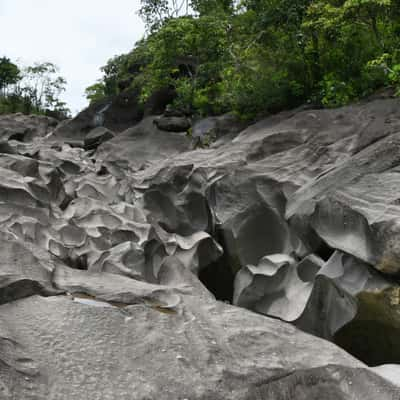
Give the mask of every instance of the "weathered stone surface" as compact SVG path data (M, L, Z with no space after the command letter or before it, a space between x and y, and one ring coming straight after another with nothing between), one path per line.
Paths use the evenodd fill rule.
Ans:
M399 271L398 224L398 170L399 158L400 114L397 100L377 101L354 110L355 114L353 118L359 121L359 127L350 137L349 157L332 169L328 169L313 181L301 188L291 197L287 212L288 217L295 215L307 216L312 228L331 246L352 254L386 273L395 274Z
M166 219L165 214L174 215L179 222L185 219L184 212L177 213L175 204L185 204L194 187L199 198L203 197L210 209L216 235L225 252L227 267L235 272L249 264L257 265L264 256L281 253L301 260L314 252L320 253L337 248L354 256L353 263L359 264L356 257L381 270L384 265L367 253L396 253L396 241L391 239L391 233L395 234L396 218L395 210L396 188L395 178L396 160L396 150L387 145L400 129L398 100L379 100L371 103L335 110L309 110L276 116L253 125L234 138L221 139L209 148L179 154L160 162L148 161L148 168L138 172L134 161L127 160L133 171L133 177L144 192L144 199L157 188L160 200L174 185L169 182L179 181L177 188L179 195L169 199L170 207L163 201L163 221L172 229L177 229L177 223L171 225L171 216ZM317 206L313 208L314 200L306 201L299 212L292 212L297 197L308 188L342 170L348 163L351 167L336 178L336 184L332 185L327 181ZM314 328L310 331L330 338L344 321L326 330ZM371 156L363 157L365 151L373 151L377 146L382 146L384 154L379 160ZM354 220L354 209L372 214L371 221ZM344 197L342 189L334 189L343 184L357 195L360 206L355 203L355 195ZM329 199L341 195L343 200L352 199L347 209ZM106 162L114 156L104 146L97 155ZM352 165L360 158L370 173L365 175ZM374 228L380 224L389 233L382 237ZM386 168L395 168L389 181L383 172ZM385 198L388 194L393 206L386 207ZM350 176L356 176L357 182L346 183ZM347 297L354 299L357 294L350 290ZM308 282L309 291L314 287L314 282ZM318 288L324 279L317 278ZM395 273L395 261L390 269ZM365 265L361 269L366 271L370 268ZM396 284L387 280L387 286ZM306 265L305 270L315 268ZM321 325L317 317L315 324ZM129 159L135 159L133 152Z
M0 306L0 314L12 345L29 351L19 365L9 363L27 379L23 386L12 380L11 372L6 374L5 393L12 394L3 398L28 398L32 393L39 399L97 398L102 399L167 399L246 399L255 398L276 399L321 398L329 387L331 399L390 399L400 393L393 386L370 373L359 369L361 365L331 344L302 333L289 325L219 303L188 297L176 312L164 312L156 307L141 305L123 307L109 306L102 303L83 304L78 300L65 297L50 298L32 297ZM342 366L325 367L339 362Z
M326 263L315 255L308 256L298 263L290 257L283 255L273 255L264 257L257 267L249 265L239 271L236 277L234 303L261 313L279 318L292 323L309 333L332 340L338 331L352 321L358 319L360 312L364 314L364 320L373 315L373 308L363 303L361 299L371 293L381 293L384 289L396 286L395 282L381 276L369 266L351 256L336 251ZM390 318L376 316L372 318L376 323L382 317L386 324L396 332L400 332L396 324L390 324ZM399 358L394 348L384 354L392 352L394 359ZM388 313L395 312L394 308L386 307ZM383 305L383 301L376 302Z
M101 127L97 127L91 131L85 136L84 141L84 146L86 150L91 150L95 149L101 144L108 140L112 139L115 135L109 130L107 128Z
M191 124L188 118L183 116L184 117L174 116L162 116L154 120L154 122L159 129L163 131L174 132L186 132L191 126Z
M100 126L104 126L114 132L119 133L140 121L143 116L143 111L138 102L138 94L135 90L125 91L112 98L107 98L88 107L71 120L67 121L61 123L54 132L52 139L60 141L61 140L78 143L82 143L85 136L93 129Z
M400 365L388 364L387 365L383 365L378 367L372 368L371 369L376 373L380 375L386 379L399 386L400 386Z
M214 141L226 135L233 137L241 131L247 127L245 123L239 120L233 115L229 114L224 115L211 117L201 119L197 121L193 124L192 131L192 136L195 138L199 138L202 140L209 139L210 142Z
M398 304L397 227L398 223L397 144L400 127L399 100L388 99L336 110L306 110L289 112L263 120L239 133L226 134L206 148L193 150L192 139L184 133L159 130L151 116L99 145L94 154L76 146L93 127L88 113L58 128L55 134L23 142L11 140L4 144L0 158L0 229L6 239L0 243L0 282L0 298L5 298L0 307L0 392L5 399L154 399L334 399L398 399L400 391L333 343L372 365L400 363ZM235 302L242 309L216 301L214 297ZM385 377L391 366L375 370ZM372 338L386 338L387 346ZM15 256L21 263L12 265ZM301 330L329 340L320 339Z
M45 251L31 244L20 241L13 234L0 232L0 305L20 298L28 297L35 294L50 295L55 295L63 291L58 290L53 286L52 277L52 273L58 261L54 259Z
M156 163L158 167L165 164L166 160L190 149L191 141L184 133L167 132L157 129L154 123L154 118L149 117L143 120L140 124L128 129L113 139L100 146L95 156L95 158L101 162L112 162L118 165L123 165L125 169L130 168L146 170L146 167Z
M7 114L5 115L0 115L0 140L15 140L24 142L26 141L30 141L37 137L43 137L51 132L59 122L55 119L50 117L40 116L35 116L33 115L29 116L22 114Z
M181 302L179 293L183 293L185 289L183 286L174 288L158 284L153 284L128 278L123 276L107 273L100 273L84 271L80 271L63 266L58 266L54 269L52 282L58 289L74 294L82 294L90 296L94 298L114 303L123 304L135 304L146 303L157 306L161 308L174 308ZM186 288L187 293L190 288Z

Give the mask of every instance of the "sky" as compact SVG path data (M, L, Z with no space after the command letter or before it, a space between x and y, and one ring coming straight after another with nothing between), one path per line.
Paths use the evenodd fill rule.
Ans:
M112 56L124 53L132 49L135 42L144 35L144 26L137 13L141 0L0 0L0 57L7 56L18 64L29 65L35 62L51 61L60 67L60 74L68 81L67 90L61 98L67 103L73 114L83 109L87 104L84 94L85 88L94 83L101 75L100 67L104 65Z

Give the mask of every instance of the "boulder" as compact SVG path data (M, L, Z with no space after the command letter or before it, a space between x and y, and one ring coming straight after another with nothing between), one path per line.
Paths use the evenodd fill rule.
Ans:
M95 150L101 144L111 139L115 136L111 131L106 128L102 127L97 127L91 131L85 136L84 141L84 146L86 150Z
M163 116L154 120L154 122L158 128L163 131L172 132L186 132L191 126L190 120L184 116Z

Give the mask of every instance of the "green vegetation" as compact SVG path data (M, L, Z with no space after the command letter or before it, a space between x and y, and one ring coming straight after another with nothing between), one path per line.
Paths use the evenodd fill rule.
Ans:
M2 57L0 60L0 114L18 112L22 112L28 114L39 114L55 116L61 119L69 115L69 111L66 107L66 104L59 99L60 94L65 90L66 80L58 75L58 68L53 64L49 62L39 63L21 69L7 57Z
M325 107L336 107L370 94L379 88L393 85L400 93L400 3L394 0L148 0L141 0L142 7L140 13L147 25L147 34L130 53L114 57L102 68L103 79L87 89L88 100L94 101L134 88L140 92L143 104L153 94L165 87L173 87L177 95L174 106L202 115L216 114L232 110L244 118L250 118L307 103Z

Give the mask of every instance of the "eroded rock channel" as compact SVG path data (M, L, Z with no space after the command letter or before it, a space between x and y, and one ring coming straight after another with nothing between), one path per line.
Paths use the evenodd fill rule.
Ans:
M0 398L5 399L86 399L245 400L339 399L385 400L400 399L400 272L400 100L386 99L334 110L306 110L280 114L245 128L227 115L197 126L214 126L215 143L201 147L201 128L193 138L176 128L188 123L174 120L174 129L158 116L116 123L108 107L100 128L93 121L97 110L89 110L56 127L55 120L17 115L0 116Z

